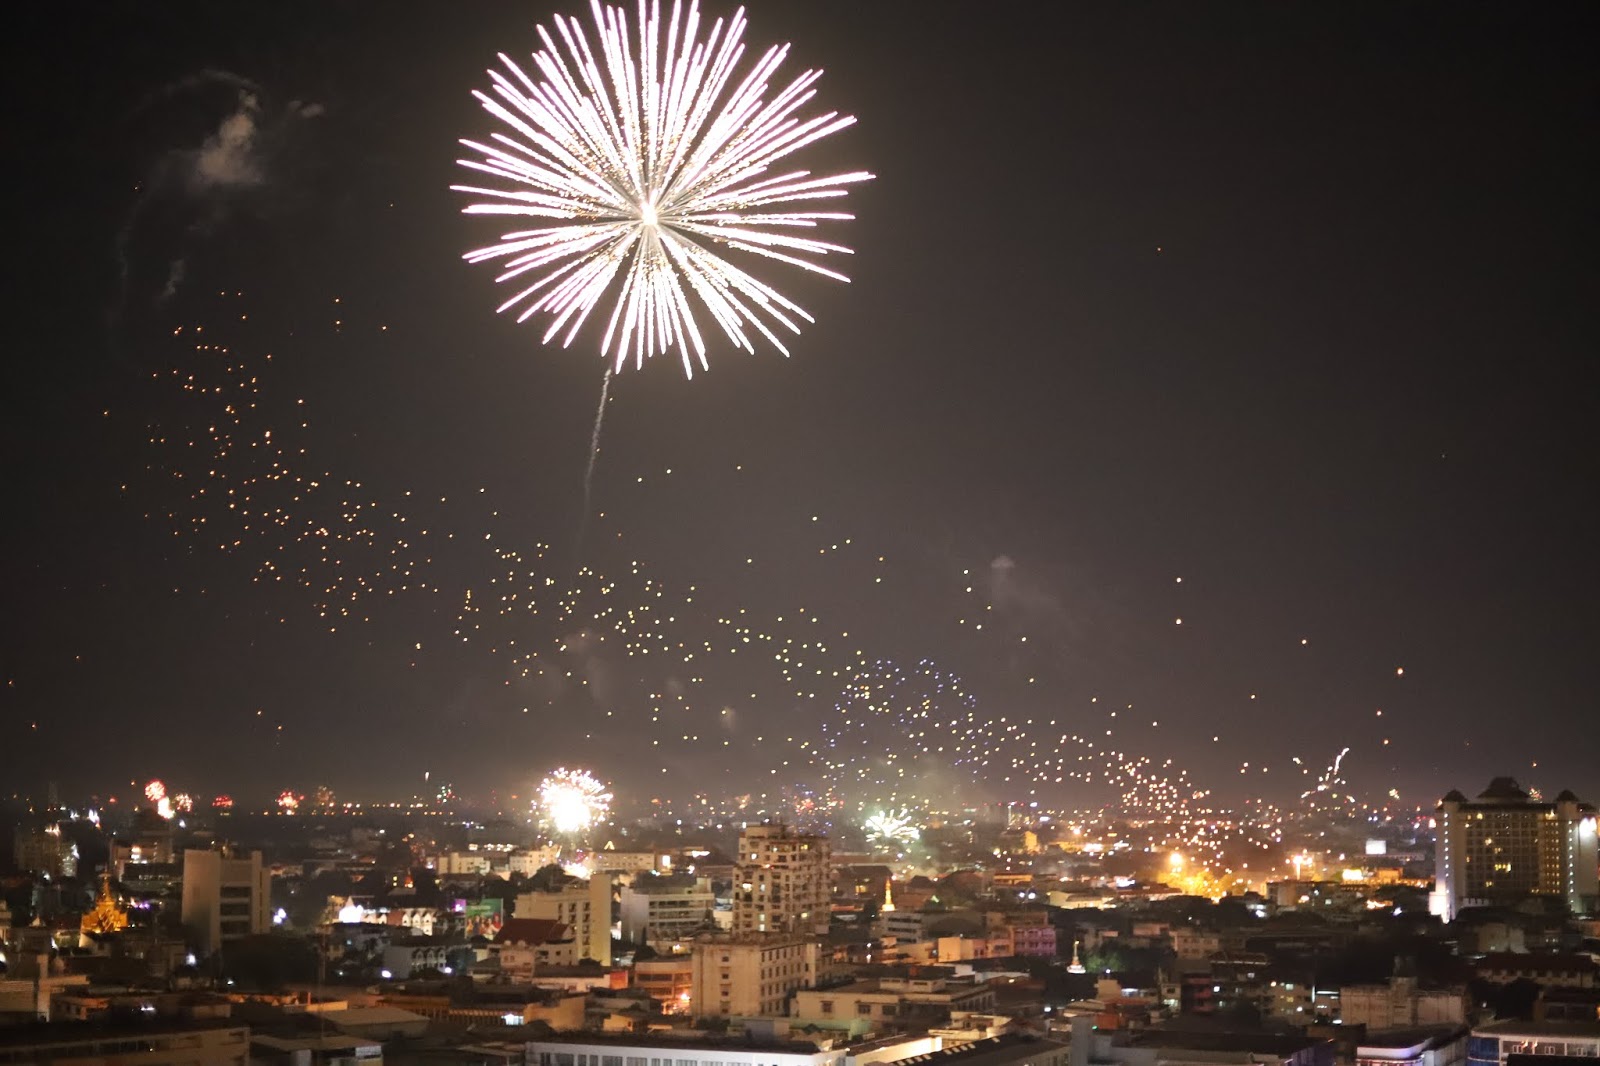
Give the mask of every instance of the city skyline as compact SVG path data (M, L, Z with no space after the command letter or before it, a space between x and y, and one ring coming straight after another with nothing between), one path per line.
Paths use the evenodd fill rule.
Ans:
M907 8L775 3L748 12L753 43L791 41L794 68L822 67L818 103L860 119L824 145L816 166L878 175L850 196L851 285L800 281L797 297L816 318L783 357L722 351L692 383L666 358L613 383L586 516L583 480L602 370L595 336L565 352L492 315L502 295L460 256L480 237L449 190L460 137L483 135L473 90L498 51L524 59L554 8L490 4L442 25L426 5L399 5L381 26L347 12L122 12L73 31L79 77L26 118L23 237L33 268L15 287L25 362L4 419L13 520L6 530L5 769L20 793L162 777L193 793L315 787L379 794L403 781L532 783L557 766L583 766L627 796L838 788L916 806L921 792L1088 807L1135 793L1219 807L1292 803L1340 757L1348 793L1408 811L1498 777L1600 797L1592 600L1596 405L1587 121L1589 11L1478 9L1438 27L1421 11L1127 9L1076 13L1066 38L1037 38L1022 18L982 24ZM50 48L24 59L16 76L44 85Z

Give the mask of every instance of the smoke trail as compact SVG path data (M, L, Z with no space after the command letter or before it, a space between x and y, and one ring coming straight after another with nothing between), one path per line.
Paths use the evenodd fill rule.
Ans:
M592 501L592 484L598 456L604 415L614 370L608 365L603 380L591 438L591 448L584 477L583 506L577 538L577 548L581 551L591 511Z

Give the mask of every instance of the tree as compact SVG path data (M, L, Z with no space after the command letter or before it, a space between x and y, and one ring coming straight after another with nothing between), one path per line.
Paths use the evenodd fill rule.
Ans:
M1519 978L1507 984L1501 985L1490 982L1473 982L1474 998L1492 1009L1497 1019L1531 1020L1542 989L1537 983L1526 978Z
M1086 954L1083 960L1086 969L1091 973L1099 974L1107 972L1118 973L1126 968L1126 957L1120 949L1108 943L1103 943L1099 948Z
M558 891L569 878L563 869L558 864L549 864L537 870L528 883L531 891L551 892Z
M508 904L513 902L518 892L516 886L502 878L491 875L484 881L481 899L498 899Z
M437 907L443 905L443 894L439 887L435 871L427 867L414 867L411 872L416 906Z

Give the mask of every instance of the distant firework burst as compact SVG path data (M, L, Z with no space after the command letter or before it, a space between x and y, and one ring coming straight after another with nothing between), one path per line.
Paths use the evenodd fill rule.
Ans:
M881 848L896 849L908 847L920 840L921 832L912 813L904 808L878 811L863 821L863 829L869 843Z
M473 93L500 126L486 141L462 140L474 156L458 162L492 180L486 185L453 187L473 198L464 213L533 219L532 228L503 232L498 242L465 255L470 262L503 260L500 280L514 290L499 310L517 309L519 322L541 313L550 317L542 339L569 345L592 312L607 302L601 351L615 369L676 349L687 374L709 367L695 306L699 306L737 347L753 352L753 331L787 354L773 327L796 333L810 317L798 304L725 257L725 250L743 253L843 281L849 280L820 261L851 250L815 236L820 225L853 217L824 207L872 176L862 171L819 177L785 160L855 121L834 111L805 116L822 72L808 69L775 93L770 84L789 48L775 45L743 69L745 13L704 26L696 2L674 2L664 20L659 0L639 4L632 30L625 10L594 2L593 41L577 18L554 17L554 31L536 29L544 47L532 56L536 78L501 53L502 68L488 71L493 91Z
M544 779L539 788L539 810L557 834L570 837L579 835L603 822L609 813L612 794L604 784L586 771L561 768L554 771Z
M157 779L149 782L144 789L144 795L152 804L156 812L160 817L170 820L175 816L173 801L169 796L165 785L161 780Z

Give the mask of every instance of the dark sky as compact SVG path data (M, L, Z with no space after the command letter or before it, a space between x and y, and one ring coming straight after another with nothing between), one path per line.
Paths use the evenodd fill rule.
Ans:
M893 692L911 708L934 671L959 677L975 720L949 746L981 761L988 794L1097 802L1104 784L1040 782L1034 763L1148 756L1224 798L1291 799L1342 748L1356 790L1418 803L1506 772L1540 788L1600 796L1596 520L1595 9L1590 5L1084 4L1045 20L1036 5L757 3L749 39L794 42L792 68L825 67L820 103L861 120L806 158L817 170L869 168L878 178L851 198L849 286L770 273L817 317L784 358L713 350L711 372L687 383L669 358L618 379L606 418L591 520L580 541L582 475L601 374L592 334L565 352L494 316L493 270L458 261L494 232L458 215L456 139L488 128L470 95L498 50L526 58L546 6L483 4L54 5L13 42L9 386L3 390L6 497L0 770L20 787L108 788L160 775L176 788L256 794L326 781L351 795L408 795L427 770L469 793L518 788L556 764L592 766L629 798L819 782L805 758L859 664L931 662ZM317 491L277 496L286 524L241 529L218 495L187 496L219 463L200 448L223 403L176 386L257 375L225 484L266 471L264 430ZM248 172L195 180L196 157L250 95ZM296 532L338 524L345 498L364 500L363 542L322 550ZM365 567L372 591L330 618L316 589ZM853 727L879 747L909 727L893 712ZM258 581L263 559L317 587ZM609 627L631 606L639 648ZM515 656L534 650L547 675L524 677ZM519 614L494 614L513 572ZM806 681L781 677L784 640Z

